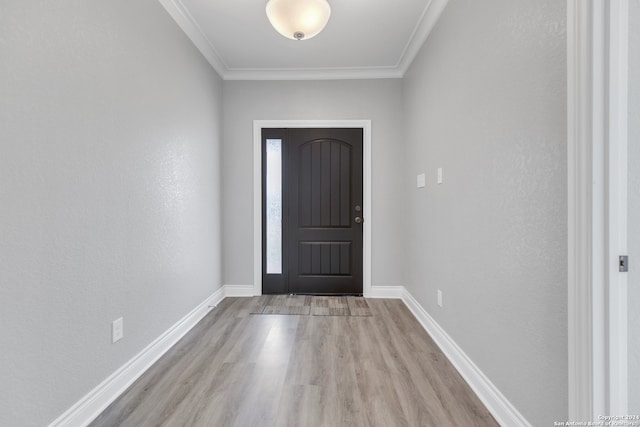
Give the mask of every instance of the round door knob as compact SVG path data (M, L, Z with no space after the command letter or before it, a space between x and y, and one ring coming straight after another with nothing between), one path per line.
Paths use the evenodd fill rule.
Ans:
M362 222L362 218L360 217L355 217L354 219L355 223L360 224Z

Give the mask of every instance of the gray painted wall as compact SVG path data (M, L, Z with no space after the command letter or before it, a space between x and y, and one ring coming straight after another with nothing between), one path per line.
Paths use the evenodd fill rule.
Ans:
M640 414L640 309L640 245L640 181L640 83L637 78L640 74L640 0L629 0L629 82L628 147L629 151L628 162L629 181L628 186L629 195L628 204L629 224L628 228L630 265L628 281L628 306L629 326L628 343L629 365L629 414Z
M401 285L401 242L399 207L402 201L400 188L404 144L402 134L402 82L397 80L301 81L224 82L224 127L223 204L224 284L253 285L253 141L253 120L281 120L372 119L372 208L373 212L372 233L372 285Z
M158 2L154 0L88 2L77 0L34 2L3 0L0 6L0 268L0 426L40 426L48 424L220 287L220 195L221 81ZM124 340L112 345L110 339L111 321L124 315Z
M405 224L404 285L499 389L534 426L552 425L554 420L567 419L567 295L566 44L566 3L555 0L451 0L406 76L404 86L406 124L406 152L403 176ZM427 177L427 188L416 189L416 175L425 172ZM436 168L443 167L444 184L436 185ZM437 306L437 289L443 290L443 308Z

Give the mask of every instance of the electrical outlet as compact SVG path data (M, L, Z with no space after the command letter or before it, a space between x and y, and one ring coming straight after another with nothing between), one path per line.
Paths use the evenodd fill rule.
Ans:
M442 168L438 168L437 171L437 184L442 184L443 182L443 170Z
M417 175L417 188L421 188L425 187L426 183L426 178L424 173Z
M437 291L437 303L439 307L443 307L443 299L442 292L439 288Z
M123 325L123 318L121 317L112 322L112 343L116 343L118 341L123 338L124 334Z

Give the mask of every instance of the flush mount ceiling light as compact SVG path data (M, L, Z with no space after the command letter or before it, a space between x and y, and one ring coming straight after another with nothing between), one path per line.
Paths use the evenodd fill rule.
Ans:
M331 13L331 9L327 0L269 0L266 6L266 13L269 20L273 27L281 34L289 39L298 40L305 40L313 37L320 33L327 23Z

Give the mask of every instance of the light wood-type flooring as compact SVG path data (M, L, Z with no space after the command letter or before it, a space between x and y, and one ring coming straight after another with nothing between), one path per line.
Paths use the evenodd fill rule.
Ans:
M257 311L266 297L225 299L93 422L92 426L296 426L384 426L497 426L496 422L428 335L400 300L367 299L372 316L333 316L250 314Z

